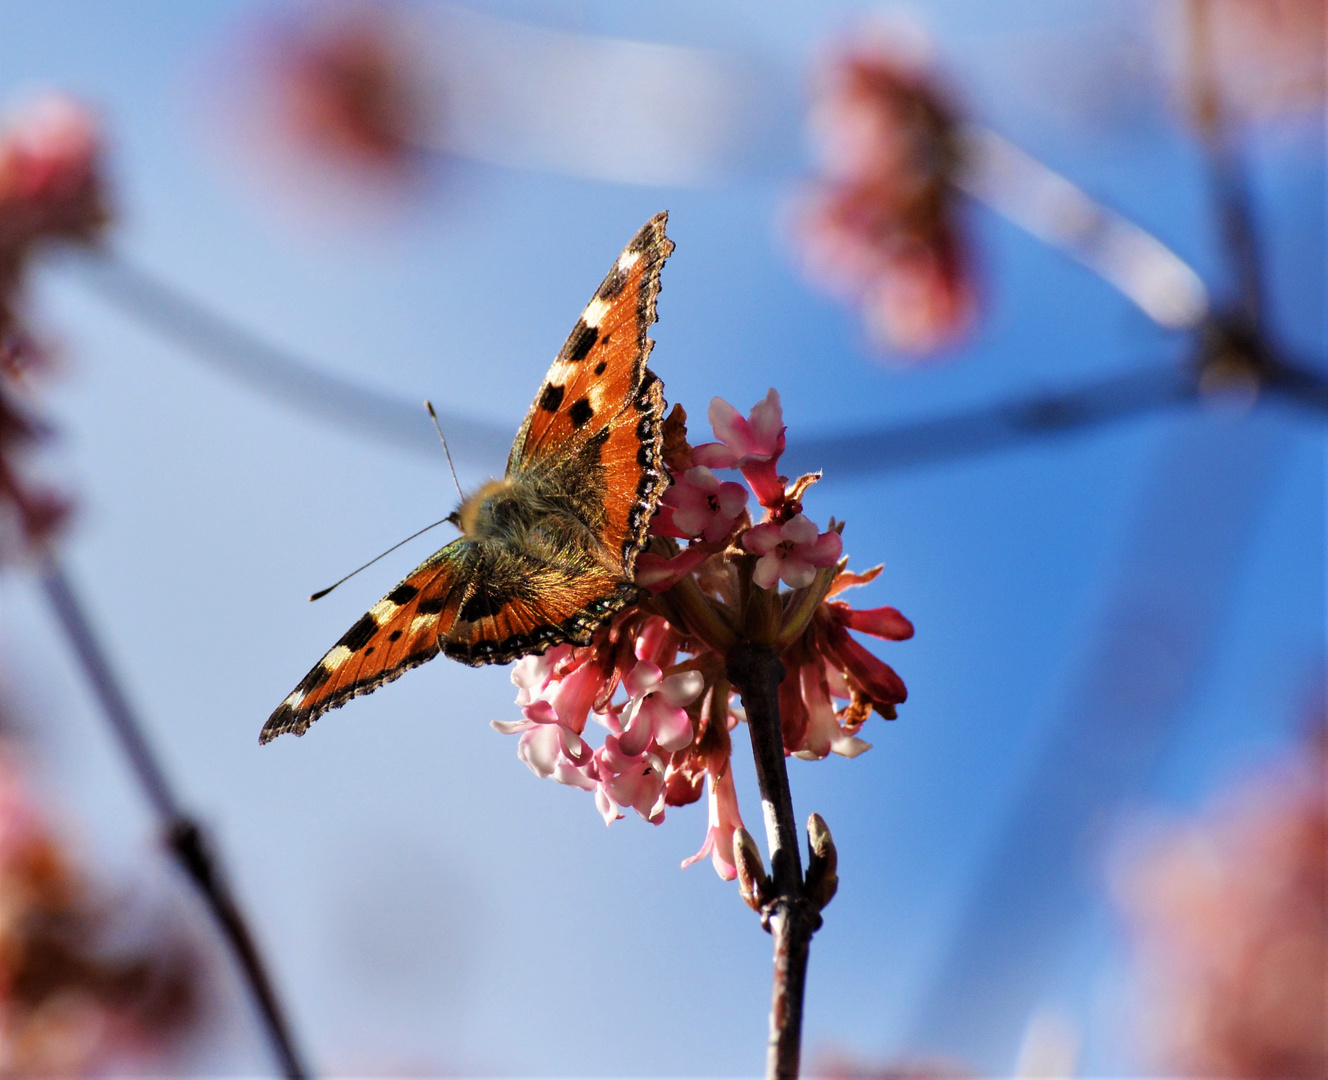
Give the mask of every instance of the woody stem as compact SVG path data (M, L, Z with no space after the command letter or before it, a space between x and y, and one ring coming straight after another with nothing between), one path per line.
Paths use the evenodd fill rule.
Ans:
M768 844L774 896L768 905L768 927L774 940L774 967L769 1040L766 1073L767 1080L793 1080L798 1076L805 977L811 936L819 921L814 907L805 895L802 867L784 755L778 692L786 670L773 649L768 646L742 641L727 654L727 675L742 697L752 742Z

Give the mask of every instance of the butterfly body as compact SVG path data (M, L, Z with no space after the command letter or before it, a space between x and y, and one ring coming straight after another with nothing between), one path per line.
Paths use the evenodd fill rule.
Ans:
M648 523L669 481L662 459L663 390L658 378L644 366L652 344L645 331L654 318L660 266L674 247L664 234L665 214L648 221L620 256L559 353L515 440L505 478L484 484L449 517L462 534L419 566L351 627L268 719L259 738L264 743L285 732L302 734L319 715L379 686L440 653L472 665L506 662L566 642L584 644L603 621L638 595L632 579L636 556L645 544Z

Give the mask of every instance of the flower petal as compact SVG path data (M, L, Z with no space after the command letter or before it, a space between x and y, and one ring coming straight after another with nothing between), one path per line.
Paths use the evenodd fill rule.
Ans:
M701 694L705 686L705 678L701 672L693 670L676 673L663 679L659 689L660 696L672 706L683 706L691 703Z
M776 548L781 541L781 534L780 527L773 523L768 522L756 526L744 533L742 539L742 545L746 550L759 555L764 555Z
M740 484L731 481L722 483L718 488L717 497L721 512L726 518L735 519L746 507L749 497L748 489Z
M779 580L782 562L777 552L773 551L762 556L755 567L753 574L753 582L760 587L768 589L776 587Z
M780 575L791 588L804 588L808 586L815 580L816 568L809 562L798 554L794 554L783 558L780 570Z
M713 397L708 410L708 418L717 438L739 456L747 455L752 449L753 440L750 427L747 420L734 406L718 397ZM693 461L697 460L694 452Z
M774 388L770 388L765 398L753 407L750 414L749 427L754 447L771 456L777 456L783 452L786 429L782 417L782 408L779 395Z
M914 628L910 621L894 608L886 606L864 610L849 609L845 605L835 604L834 607L844 607L846 624L849 628L888 640L907 640L913 636Z
M819 528L805 514L799 513L784 523L780 530L781 539L799 545L809 544L815 542L820 534Z
M662 671L658 666L647 661L639 661L623 681L623 686L629 697L635 698L651 692L659 688L662 681Z
M692 462L711 468L733 468L738 460L738 455L722 443L718 442L700 444L692 449Z
M843 547L842 538L838 533L832 531L819 535L814 542L799 553L815 567L824 568L834 565L841 556Z
M685 710L680 708L660 709L655 712L653 725L655 741L661 749L670 752L680 751L692 743L693 731L691 720Z

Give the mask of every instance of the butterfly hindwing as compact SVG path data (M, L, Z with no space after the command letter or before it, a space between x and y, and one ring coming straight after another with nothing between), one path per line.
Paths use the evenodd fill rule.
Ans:
M283 733L301 734L323 713L400 676L404 672L433 658L440 652L440 636L450 629L464 600L467 564L473 546L465 539L454 541L426 560L353 625L272 714L262 729L259 743L265 743Z
M578 567L518 558L511 559L512 577L490 576L479 578L463 609L469 604L474 619L458 618L441 644L447 656L472 665L503 663L564 643L585 644L603 620L636 597L636 587L588 561Z

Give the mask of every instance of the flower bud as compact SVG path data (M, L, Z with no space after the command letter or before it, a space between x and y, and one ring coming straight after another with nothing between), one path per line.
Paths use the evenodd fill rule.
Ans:
M809 860L805 888L806 896L815 906L818 911L824 908L834 896L838 886L837 867L837 853L828 827L819 814L812 813L808 822Z
M755 911L761 912L772 896L772 886L763 864L761 853L750 833L741 826L734 832L734 849L740 894L745 903Z

